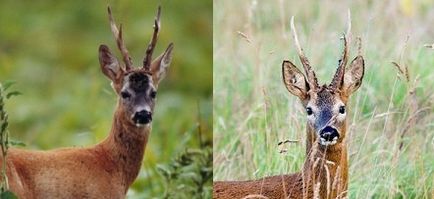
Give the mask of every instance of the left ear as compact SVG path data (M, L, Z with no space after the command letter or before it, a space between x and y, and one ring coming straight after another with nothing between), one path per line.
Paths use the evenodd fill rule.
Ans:
M349 68L347 68L344 77L344 81L342 87L342 91L348 96L350 95L357 90L360 86L361 85L364 74L364 61L363 57L359 55L352 61Z
M173 43L171 43L167 48L163 54L162 54L153 61L151 65L151 72L153 76L153 79L154 83L158 84L165 76L168 68L170 65L172 58Z

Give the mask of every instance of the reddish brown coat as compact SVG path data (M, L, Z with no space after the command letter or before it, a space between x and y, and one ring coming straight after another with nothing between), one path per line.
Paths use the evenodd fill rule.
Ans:
M123 110L119 107L115 114L112 128L108 137L100 143L92 147L84 148L70 148L47 151L32 151L13 148L9 150L7 169L7 173L11 190L21 199L44 198L93 198L97 199L106 198L124 198L129 187L137 176L140 169L146 144L148 139L150 128L137 128L123 116Z
M326 148L313 139L308 139L307 157L301 172L288 175L287 174L263 178L258 180L240 181L220 181L214 182L213 191L213 198L217 199L256 198L266 198L273 199L292 198L296 199L305 198L342 198L346 197L346 192L348 184L348 174L347 151L345 141ZM308 130L307 135L314 135L313 132ZM316 187L319 183L320 187Z

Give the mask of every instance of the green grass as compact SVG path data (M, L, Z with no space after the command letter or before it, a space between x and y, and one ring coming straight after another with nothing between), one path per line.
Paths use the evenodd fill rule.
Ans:
M294 14L300 41L318 76L321 83L329 83L336 69L342 46L339 38L346 28L346 10L351 8L353 40L357 36L362 37L363 53L366 63L365 76L361 88L352 96L349 104L348 131L348 144L350 159L350 167L349 198L434 198L434 93L431 88L434 83L434 50L423 47L427 43L434 42L432 27L434 20L433 2L427 1L412 1L408 4L396 2L364 1L341 1L337 2L315 1L244 1L222 0L214 2L214 128L213 134L214 140L214 180L239 180L254 179L266 176L299 171L305 159L305 114L300 102L285 89L281 79L281 63L285 58L294 61L301 67L290 35L289 18ZM391 63L392 61L409 68L410 83L406 82ZM299 140L297 143L285 145L286 153L279 153L278 142L286 139ZM357 54L354 41L351 46L351 59ZM417 113L415 123L407 122L413 113ZM409 129L401 139L401 134L408 125ZM415 95L408 94L415 86ZM399 149L401 141L404 145Z
M123 24L124 39L136 66L141 64L147 45L151 37L153 21L158 4L162 4L161 30L154 57L162 53L171 41L175 44L173 61L169 69L168 76L164 79L159 87L152 132L146 150L142 168L138 178L128 192L128 198L145 198L162 197L165 191L165 179L157 171L157 165L169 163L184 150L199 148L199 143L196 132L197 124L201 124L203 140L211 143L212 136L212 2L208 1L121 1L63 1L25 2L6 0L0 6L0 81L13 80L18 83L13 87L24 94L8 102L7 107L9 118L11 138L25 142L27 149L35 149L48 150L62 147L81 146L90 146L103 140L109 131L116 102L116 97L110 86L109 80L102 74L98 61L98 48L100 44L106 44L119 56L109 25L107 15L107 5L111 5L116 22ZM198 107L200 107L200 120L198 120Z

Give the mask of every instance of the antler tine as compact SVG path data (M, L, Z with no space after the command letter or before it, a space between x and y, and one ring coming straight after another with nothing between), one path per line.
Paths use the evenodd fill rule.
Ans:
M154 25L153 29L154 29L153 35L151 40L147 48L145 57L143 61L143 66L146 70L150 70L150 66L152 61L152 55L157 41L160 28L161 27L160 24L161 6L159 6L157 12L157 14L155 18Z
M129 53L127 49L123 40L122 33L122 26L121 24L118 31L118 29L113 18L110 6L108 6L108 12L111 30L116 40L116 41L118 48L121 52L123 59L124 62L126 66L126 69L127 71L131 69L132 67L132 61L129 55Z
M307 58L304 54L303 50L300 45L299 42L294 23L294 16L292 16L291 19L291 28L295 44L299 57L304 69L307 76L309 86L313 89L319 87L315 72L313 70L311 67Z
M347 14L347 24L348 22L347 30L346 34L348 38L348 41L351 41L351 35L352 37L351 30L352 25L351 18L351 14L350 9L348 9Z
M345 70L345 67L348 61L349 50L348 46L350 43L352 34L351 36L351 14L349 9L348 8L347 18L347 22L348 24L346 33L343 37L344 43L344 48L342 57L340 61L340 67L342 66Z
M362 54L362 42L361 37L357 37L358 45L358 56L361 56Z
M347 21L348 19L348 25L347 29L346 34L344 32L343 39L344 43L344 47L341 59L339 61L339 65L336 72L334 77L330 85L332 86L332 88L336 89L340 88L341 85L343 81L341 80L344 78L345 70L346 64L347 66L349 51L348 44L350 43L351 33L351 14L349 9L348 11L348 16Z

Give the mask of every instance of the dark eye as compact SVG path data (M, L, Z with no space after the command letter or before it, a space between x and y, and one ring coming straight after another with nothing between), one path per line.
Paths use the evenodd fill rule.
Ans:
M131 97L131 94L125 91L123 91L121 92L121 96L123 99L127 99Z
M308 115L312 115L313 113L312 108L308 107L307 106L306 111Z
M155 92L157 91L152 91L150 95L152 97L150 98L155 98L157 93Z
M339 112L340 114L344 114L345 112L345 106L340 106L339 108Z

